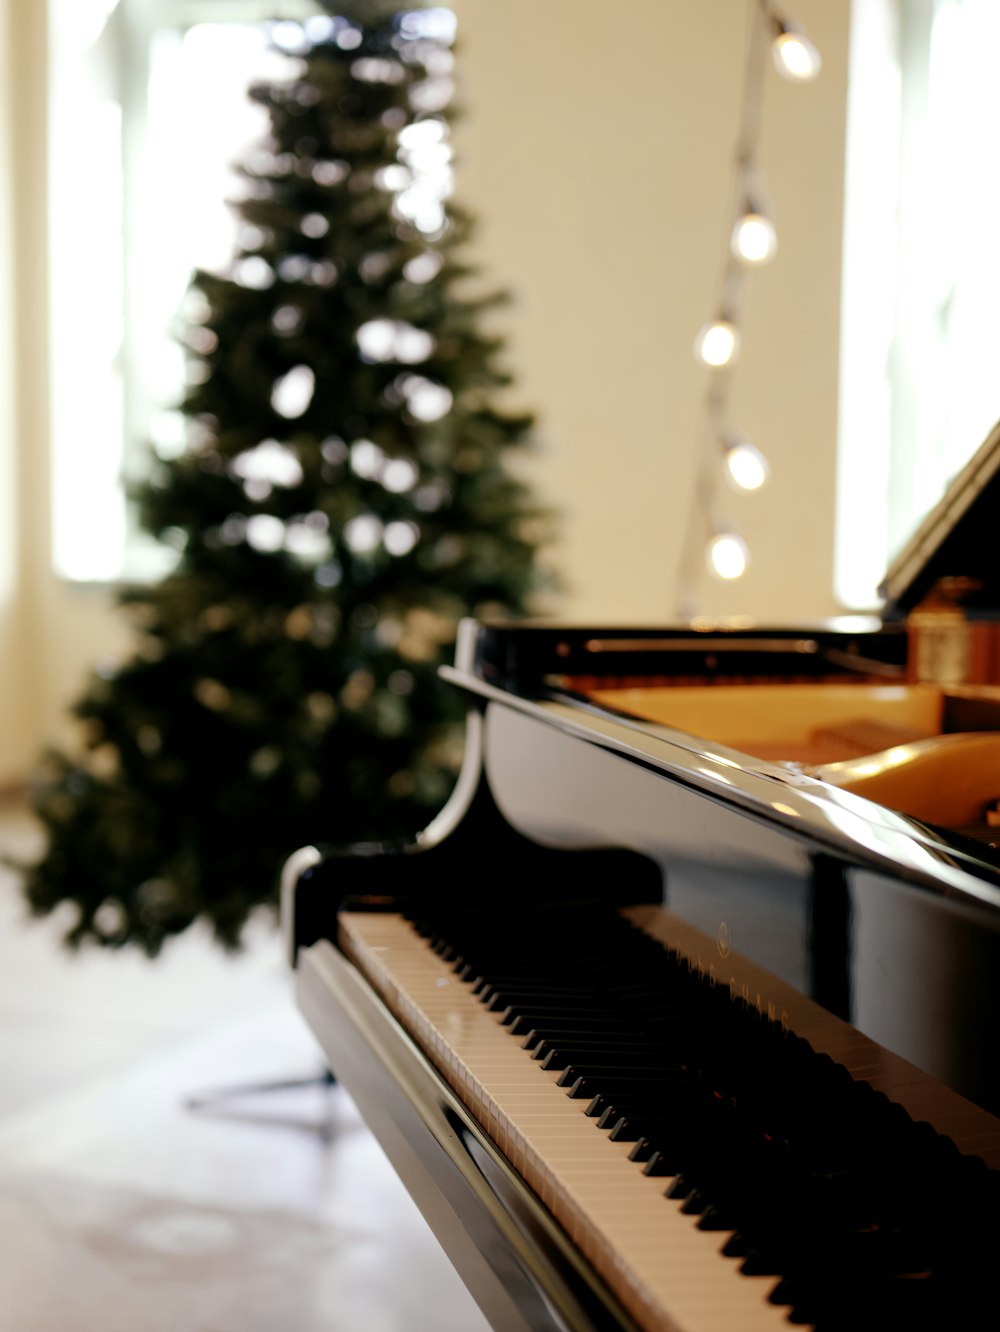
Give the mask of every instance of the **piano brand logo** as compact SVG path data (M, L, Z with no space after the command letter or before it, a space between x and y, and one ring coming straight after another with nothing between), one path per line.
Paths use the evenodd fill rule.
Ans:
M785 1031L790 1030L790 1017L786 1008L779 1011L775 1001L763 995L759 989L755 990L748 981L741 981L731 974L728 979L730 998L734 1003L741 1001L745 1007L754 1009L760 1017L779 1025ZM703 957L700 953L696 956L686 955L686 964L688 971L707 981L713 988L719 983L726 984L717 975L715 962L706 965ZM724 957L730 952L729 931L726 922L720 922L716 940L716 947L719 952L725 947Z
M731 942L730 929L728 923L724 920L720 920L717 931L716 938L716 948L720 957L724 959L729 956L731 949Z
M763 997L759 990L754 994L748 982L739 983L735 976L731 976L729 981L730 997L733 1002L741 1001L746 1008L755 1010L758 1016L780 1026L782 1030L787 1032L790 1028L790 1018L787 1010L783 1009L779 1012L776 1004L773 1000Z

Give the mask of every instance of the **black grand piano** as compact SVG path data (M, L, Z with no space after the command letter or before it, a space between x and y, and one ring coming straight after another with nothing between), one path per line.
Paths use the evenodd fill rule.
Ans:
M995 533L1000 507L1000 428L985 444L888 573L885 623L797 628L570 629L556 625L464 623L448 678L470 701L465 763L451 802L412 843L298 850L285 867L282 905L300 1005L340 1078L496 1329L574 1329L943 1328L997 1324L993 1268L1000 1243L1000 586Z

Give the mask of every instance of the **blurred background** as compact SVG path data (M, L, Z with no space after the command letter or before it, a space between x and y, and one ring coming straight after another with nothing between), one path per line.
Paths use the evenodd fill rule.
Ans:
M158 555L130 533L119 481L123 468L141 472L144 440L166 451L180 436L174 403L184 364L172 341L190 267L223 263L232 241L229 164L261 128L243 93L249 78L275 71L260 19L309 13L307 0L3 0L0 126L0 266L5 294L0 334L0 785L24 777L42 740L54 736L88 666L122 651L125 630L110 609L110 589L123 572L155 575ZM538 412L540 446L528 479L562 515L559 543L549 554L564 590L547 609L576 621L671 621L684 523L691 504L698 422L708 374L691 356L694 333L715 312L742 87L748 8L742 1L599 0L457 0L461 120L456 129L456 197L480 217L475 257L516 302L496 316L516 382L510 401ZM759 154L780 243L776 262L750 275L743 310L743 355L732 389L733 411L772 465L768 487L724 500L752 555L746 575L735 584L703 579L703 612L803 621L876 605L875 587L890 551L993 422L998 257L990 236L996 132L984 103L990 80L978 67L995 44L998 15L988 0L800 0L793 15L823 56L821 77L806 87L767 77Z
M290 999L287 967L273 930L256 921L240 959L224 958L203 929L189 930L157 964L107 951L62 952L60 917L28 929L16 875L0 867L0 1226L0 1304L21 1332L54 1328L396 1328L475 1329L479 1317L349 1103L321 1088L215 1118L187 1114L185 1098L208 1087L315 1073L319 1057ZM307 0L0 0L0 704L0 854L36 855L38 832L16 800L46 743L69 739L68 709L92 667L126 655L129 631L113 600L123 579L157 578L165 559L131 522L120 481L181 450L184 360L176 345L191 268L225 265L233 247L233 163L264 127L244 93L251 80L282 74L265 22L315 12ZM757 157L779 243L775 262L747 274L741 310L742 355L729 383L729 414L769 460L769 483L752 494L717 487L714 502L750 551L743 577L716 581L696 558L699 611L789 623L878 609L877 584L890 556L1000 415L995 369L1000 362L998 121L990 104L1000 23L996 0L796 0L791 14L823 57L820 77L804 86L765 76ZM538 449L518 466L533 490L559 514L558 539L544 554L561 587L540 610L579 622L672 622L711 372L691 354L697 331L717 314L732 221L733 159L742 107L750 0L453 0L458 32L455 198L480 218L471 256L515 301L491 314L514 380L508 405L536 412Z

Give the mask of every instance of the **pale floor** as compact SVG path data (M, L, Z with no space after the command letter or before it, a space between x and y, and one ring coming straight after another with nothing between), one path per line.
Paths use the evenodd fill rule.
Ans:
M14 872L0 866L0 1332L484 1332L486 1324L343 1091L318 1088L238 1098L211 1112L186 1109L185 1099L216 1088L312 1074L323 1067L319 1050L295 1007L276 932L262 923L238 958L225 957L205 935L190 932L153 963L136 954L89 950L73 956L60 947L58 921L27 919ZM0 805L0 857L32 854L38 835L23 812Z

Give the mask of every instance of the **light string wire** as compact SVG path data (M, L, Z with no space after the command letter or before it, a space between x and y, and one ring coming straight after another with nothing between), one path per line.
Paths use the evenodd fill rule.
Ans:
M748 265L739 258L731 242L734 226L750 207L756 210L766 203L766 192L757 156L763 117L763 104L768 51L776 34L786 27L773 11L768 0L751 0L749 15L741 108L723 231L724 258L716 283L718 298L714 319L725 319L739 333ZM676 614L684 621L696 620L700 609L699 587L705 572L705 543L724 533L736 533L719 518L717 496L722 467L720 453L726 446L729 401L736 355L731 356L723 365L707 366L708 379L696 434L693 493L687 514L681 548L675 596Z

